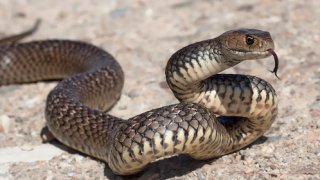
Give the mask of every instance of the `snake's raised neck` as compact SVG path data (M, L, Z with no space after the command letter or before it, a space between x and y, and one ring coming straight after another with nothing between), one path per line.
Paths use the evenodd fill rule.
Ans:
M166 77L169 85L178 99L180 99L179 92L178 94L179 89L189 89L199 85L199 82L202 82L208 78L245 60L251 60L265 58L271 55L270 50L274 50L274 43L269 33L264 31L253 29L240 29L226 32L216 38L203 41L191 44L181 49L171 56L166 67Z

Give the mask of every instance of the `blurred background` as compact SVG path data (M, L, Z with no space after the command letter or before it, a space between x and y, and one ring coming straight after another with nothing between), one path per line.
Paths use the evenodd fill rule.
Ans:
M124 118L128 118L151 109L178 102L168 88L165 82L164 68L169 57L177 50L193 42L215 37L228 30L240 28L255 28L269 31L274 39L280 62L279 74L281 81L268 71L273 69L274 63L272 58L256 61L244 62L225 72L230 73L242 73L258 76L270 82L276 90L280 99L278 118L263 138L249 148L211 161L199 162L183 156L169 159L152 164L147 170L131 178L164 179L168 178L183 179L285 179L290 178L305 179L309 178L314 179L320 178L320 69L319 52L320 2L316 0L301 1L297 0L236 0L232 1L222 0L164 0L160 1L142 0L93 0L87 1L67 0L0 0L0 38L15 34L31 28L37 19L41 19L42 23L35 34L25 39L25 41L48 39L69 39L85 41L101 47L109 52L119 61L125 72L125 84L122 97L118 104L112 109L111 114ZM64 147L42 144L39 133L45 125L44 110L47 93L57 84L53 82L40 82L34 84L0 87L0 179L78 179L101 178L122 179L113 174L103 163L72 151Z

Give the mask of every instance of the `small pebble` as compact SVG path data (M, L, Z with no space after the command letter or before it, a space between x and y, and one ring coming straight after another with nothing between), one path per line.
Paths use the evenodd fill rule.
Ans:
M33 97L35 98L28 99L25 101L25 105L28 107L32 107L39 103L40 101L41 103L41 101L40 97Z
M126 110L127 108L127 106L125 105L121 105L123 106L119 106L118 109L121 110Z
M208 174L204 171L198 171L196 174L198 180L206 180L207 178L206 179L207 175L205 174Z
M244 160L249 164L251 164L253 161L254 160L250 157L248 157Z
M159 83L159 86L163 89L170 89L169 86L166 81L163 81Z
M242 159L242 155L236 155L235 158L236 161L241 161Z
M252 173L254 170L251 168L246 168L245 171L246 174Z
M139 96L139 92L137 90L133 89L129 91L128 96L131 98L135 98Z
M26 151L32 151L33 150L33 146L29 144L24 144L26 145L21 146L21 150Z
M268 146L264 146L261 150L261 151L263 154L268 156L269 155L273 153L275 149L274 145L270 144Z
M154 13L153 9L149 8L145 10L145 16L147 17L151 17Z
M77 163L78 162L79 163L80 162L85 158L81 155L75 154L74 157Z
M0 132L8 133L13 129L14 125L14 120L6 115L5 114L1 116L0 117Z

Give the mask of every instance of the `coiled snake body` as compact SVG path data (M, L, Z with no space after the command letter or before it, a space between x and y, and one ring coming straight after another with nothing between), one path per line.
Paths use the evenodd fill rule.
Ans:
M0 85L28 82L51 79L64 79L52 90L48 96L45 114L49 130L59 141L77 150L105 161L114 173L122 175L132 174L141 170L149 163L158 158L180 154L187 154L196 159L207 159L223 155L240 149L250 144L268 130L277 115L277 96L271 85L262 79L252 76L233 74L216 74L245 60L265 58L271 55L275 56L273 40L268 32L251 29L241 29L226 32L216 38L195 43L183 48L175 53L170 59L165 69L167 83L181 103L154 109L126 120L112 116L103 112L113 106L119 98L122 90L124 78L123 72L120 66L112 56L103 50L87 43L63 40L50 40L21 43L13 43L9 41L0 41ZM217 118L215 114L222 117Z

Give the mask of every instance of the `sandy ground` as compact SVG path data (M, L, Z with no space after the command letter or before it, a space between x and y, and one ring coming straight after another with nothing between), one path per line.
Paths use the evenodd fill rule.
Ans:
M128 178L154 179L320 179L320 69L319 52L320 2L316 0L301 1L297 0L250 0L246 1L208 0L165 0L161 1L141 0L93 0L89 1L67 0L42 1L38 0L0 0L0 37L20 32L32 26L37 18L42 18L41 27L36 34L26 39L26 41L38 39L73 39L87 41L104 48L116 57L125 71L126 79L122 97L118 104L112 109L111 114L124 118L128 118L147 110L178 102L164 85L164 68L170 55L180 48L190 43L214 37L228 30L243 27L263 29L271 32L276 44L276 51L280 59L280 68L279 73L281 80L277 80L268 70L273 68L273 58L257 61L245 62L227 72L232 73L244 73L259 76L270 82L278 93L280 100L278 118L269 131L253 145L241 151L210 161L196 161L184 156L175 157L152 164L144 172ZM114 175L104 163L73 151L60 144L42 144L39 134L45 125L44 108L47 94L55 86L57 82L41 82L33 84L0 87L0 179L121 179L121 177Z

